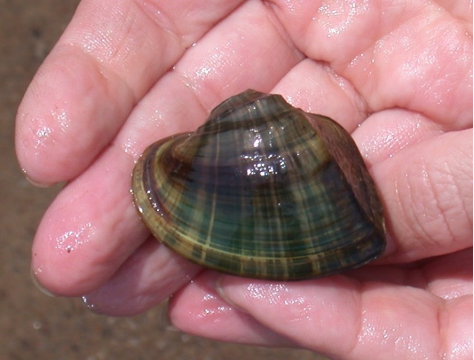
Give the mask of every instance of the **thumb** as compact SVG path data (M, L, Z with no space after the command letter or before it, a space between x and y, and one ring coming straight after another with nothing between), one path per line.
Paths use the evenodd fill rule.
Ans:
M224 276L219 281L218 292L226 301L254 318L265 327L289 339L301 347L331 356L347 358L351 353L358 338L360 327L360 312L362 301L359 294L357 282L342 276L334 276L330 278L297 282L273 282L243 279L228 276Z
M246 313L265 328L289 340L298 346L326 355L332 358L357 359L366 358L404 359L439 358L453 353L453 345L466 336L458 337L453 341L457 332L448 324L457 322L456 326L467 330L472 324L469 319L459 322L460 315L469 313L468 307L472 305L472 297L468 297L456 299L448 306L444 300L424 290L419 288L375 281L361 281L342 275L337 275L327 278L296 282L272 282L246 279L224 276L218 282L218 292L228 303ZM444 342L445 348L440 347Z

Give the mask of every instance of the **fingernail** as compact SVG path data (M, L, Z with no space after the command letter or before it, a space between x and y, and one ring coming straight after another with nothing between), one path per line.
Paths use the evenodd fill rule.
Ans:
M222 277L224 276L219 276L215 279L214 286L214 287L218 294L225 299L225 294L222 288Z
M221 275L216 279L215 284L214 286L216 291L223 300L231 306L236 309L237 309L242 312L248 314L248 311L247 311L241 307L228 297L228 295L224 289L223 283L226 276L227 275Z
M172 323L169 314L169 299L167 299L158 305L158 318L157 320L160 327L170 331L179 331Z
M34 186L42 188L47 188L54 184L51 184L43 183L36 181L32 179L24 168L21 168L21 171L25 177L25 178L28 182Z
M35 285L38 290L39 290L44 294L51 297L56 297L56 295L51 292L44 287L39 281L36 275L39 272L32 269L31 269L30 273L33 284Z
M36 187L43 188L48 188L55 184L50 184L37 182L33 180L27 176L25 176L26 180L32 185Z

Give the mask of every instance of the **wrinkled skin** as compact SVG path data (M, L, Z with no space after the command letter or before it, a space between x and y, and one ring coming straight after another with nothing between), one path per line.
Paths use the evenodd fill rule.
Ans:
M184 331L218 340L265 345L303 347L338 358L354 359L369 358L472 358L472 10L468 1L290 1L171 1L83 0L65 33L33 79L18 112L16 139L18 159L28 178L40 185L69 182L47 210L35 237L32 252L32 270L38 282L49 292L62 296L81 296L93 311L123 317L145 311L173 294L169 310L172 323ZM188 263L151 238L135 211L129 191L132 167L144 148L153 141L178 132L196 129L219 102L247 88L283 94L294 106L335 118L353 135L378 186L385 208L389 235L387 253L373 265L328 278L289 283L250 280L218 274Z

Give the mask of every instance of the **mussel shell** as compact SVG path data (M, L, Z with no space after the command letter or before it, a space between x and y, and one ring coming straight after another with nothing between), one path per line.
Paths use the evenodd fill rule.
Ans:
M208 268L245 277L280 280L297 280L334 274L366 263L381 255L385 247L385 229L382 208L374 183L352 138L342 127L328 117L306 113L291 106L280 95L268 95L252 90L248 90L223 102L212 111L206 123L192 133L180 134L158 141L147 148L135 166L132 183L134 201L144 222L156 238L181 255Z

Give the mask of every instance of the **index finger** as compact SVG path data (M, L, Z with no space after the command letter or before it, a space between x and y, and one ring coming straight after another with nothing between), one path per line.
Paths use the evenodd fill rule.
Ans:
M242 1L176 1L172 2L158 1L139 2L126 0L110 1L83 0L69 26L34 78L25 95L17 115L16 142L17 155L21 166L28 177L36 183L49 184L74 178L88 167L93 160L116 134L136 103L165 72L169 70L185 51L217 22L239 5Z

